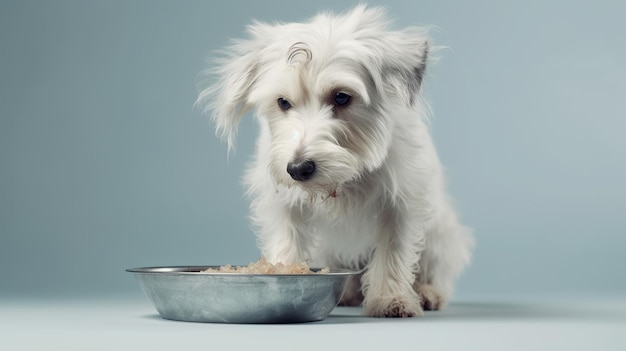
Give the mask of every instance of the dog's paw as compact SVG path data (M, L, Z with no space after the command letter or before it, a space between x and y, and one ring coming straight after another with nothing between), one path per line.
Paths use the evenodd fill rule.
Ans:
M416 284L415 287L416 292L420 295L420 301L421 307L425 310L432 311L439 310L445 308L446 302L442 294L433 286L429 284Z
M361 293L359 292L355 292L357 293L353 293L349 294L347 293L343 295L338 304L340 306L359 306L363 301L363 297Z
M339 302L339 305L344 306L360 306L364 299L361 289L361 285L360 281L362 274L360 274L351 278L346 285L342 296Z
M381 300L371 300L366 303L365 308L365 313L372 317L399 317L401 318L423 316L423 311L418 301L417 297L413 298L402 299L396 298L387 301Z

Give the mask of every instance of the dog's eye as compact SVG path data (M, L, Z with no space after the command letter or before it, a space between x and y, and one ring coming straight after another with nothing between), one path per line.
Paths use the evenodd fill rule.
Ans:
M334 96L334 103L339 106L343 106L347 105L350 101L351 100L351 96L349 94L342 92L337 92Z
M289 110L292 106L290 102L283 98L279 98L277 101L279 107L283 110Z

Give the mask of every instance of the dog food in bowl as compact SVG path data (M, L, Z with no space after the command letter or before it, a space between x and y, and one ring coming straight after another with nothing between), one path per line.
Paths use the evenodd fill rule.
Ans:
M282 263L273 264L268 262L263 256L257 262L253 262L246 266L237 266L225 265L218 268L209 268L201 272L208 273L230 273L253 274L327 274L331 270L327 267L313 272L305 262L299 263L284 264Z

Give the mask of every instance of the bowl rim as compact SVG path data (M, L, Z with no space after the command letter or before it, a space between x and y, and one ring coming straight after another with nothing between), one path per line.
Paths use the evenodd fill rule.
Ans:
M357 275L363 272L354 270L339 268L330 268L330 273L284 273L274 273L270 274L262 273L240 273L218 272L201 272L204 270L210 268L216 269L222 267L219 265L194 265L190 266L157 266L145 267L129 268L124 271L137 274L162 275L173 275L206 276L212 276L253 277L317 277L340 276L348 276ZM323 268L312 267L311 270L317 272Z

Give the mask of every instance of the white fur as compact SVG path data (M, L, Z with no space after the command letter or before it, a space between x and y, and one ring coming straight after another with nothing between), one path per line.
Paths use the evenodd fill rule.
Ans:
M343 300L349 304L363 302L366 314L373 316L413 316L422 314L422 308L439 309L450 297L456 277L469 261L473 242L469 230L461 225L446 193L443 173L426 124L426 106L419 94L430 45L423 29L390 30L383 9L359 6L344 15L320 14L307 23L273 24L256 23L248 28L250 38L234 42L211 73L218 79L200 92L198 103L211 113L218 132L233 147L240 117L253 109L260 128L255 158L244 178L251 200L251 218L257 233L262 254L271 262L308 261L311 265L365 269L360 286L356 283ZM297 159L314 160L316 167L312 179L297 182L286 171L288 163ZM335 106L334 97L337 92L347 93L352 97L348 106ZM289 100L291 108L283 111L276 102L280 97Z

